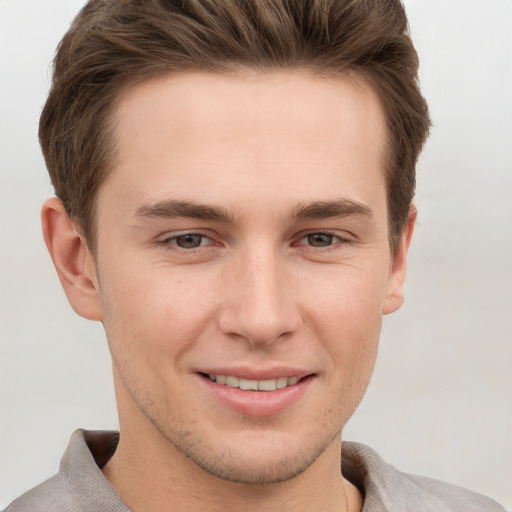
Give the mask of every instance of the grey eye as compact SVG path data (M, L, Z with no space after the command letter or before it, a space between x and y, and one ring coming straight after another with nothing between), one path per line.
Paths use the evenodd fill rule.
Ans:
M314 233L306 236L306 238L309 245L316 247L326 247L332 245L334 239L334 235L326 233Z
M199 234L186 234L184 235L180 235L175 238L176 245L182 248L189 249L197 248L202 245L203 240L204 236Z

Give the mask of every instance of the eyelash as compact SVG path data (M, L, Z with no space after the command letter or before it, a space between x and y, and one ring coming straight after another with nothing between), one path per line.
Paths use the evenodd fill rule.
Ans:
M157 245L169 250L173 250L185 254L189 254L197 250L211 247L211 245L220 245L207 235L203 233L191 232L187 232L174 235L157 242ZM341 246L347 245L351 243L351 240L340 236L328 231L313 231L302 235L297 242L292 245L297 246L307 246L308 250L319 251L323 252L337 249ZM201 237L200 245L196 247L185 248L178 245L177 240L186 237ZM327 246L315 246L309 243L302 243L309 238L315 236L324 236L332 238ZM212 244L202 242L209 240L214 243Z
M172 250L184 253L190 253L198 249L203 248L208 245L202 243L206 240L210 240L213 242L211 238L203 233L189 232L181 233L169 237L157 242L157 245L169 250L172 246ZM196 247L188 248L180 247L177 242L178 239L188 237L201 237L200 245Z
M300 238L298 245L305 245L312 250L328 251L335 250L352 242L347 238L345 238L328 231L315 231L313 232L307 233ZM311 244L301 243L303 241L315 236L324 236L332 238L330 242L327 246L315 246Z

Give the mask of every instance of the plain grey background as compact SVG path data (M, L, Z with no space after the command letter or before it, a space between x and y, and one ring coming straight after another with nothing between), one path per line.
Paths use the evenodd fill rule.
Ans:
M512 181L512 0L407 0L406 4L412 31L421 59L421 84L431 107L434 129L419 165L417 203L420 214L411 252L405 307L385 320L379 359L371 386L358 412L345 428L344 438L368 443L400 469L450 481L491 496L512 509ZM76 0L0 0L0 339L0 508L27 489L53 474L74 428L116 428L116 418L107 347L101 326L81 319L69 308L43 244L39 223L40 203L52 193L36 139L38 116L48 88L49 64L57 43L83 2Z

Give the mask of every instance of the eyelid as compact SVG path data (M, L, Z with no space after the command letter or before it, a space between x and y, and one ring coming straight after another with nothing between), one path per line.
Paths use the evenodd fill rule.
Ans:
M199 229L197 230L191 229L193 230L183 230L175 232L166 233L158 237L156 241L156 245L161 246L165 248L169 248L173 245L173 249L177 251L190 252L204 248L216 244L216 242L212 236ZM210 241L211 243L206 244L202 244L195 248L186 249L178 246L175 242L177 238L182 237L189 235L196 235L201 237Z
M184 230L168 232L158 236L155 243L160 246L167 247L173 245L175 250L189 252L214 246L223 245L211 233L201 229L186 229ZM355 236L344 230L342 235L338 230L324 229L313 229L311 230L305 230L297 234L292 245L299 246L305 246L309 247L313 250L326 250L355 242ZM195 248L186 249L179 247L175 242L177 238L187 235L197 235L210 242ZM324 247L316 247L311 245L306 242L307 237L317 234L325 234L333 237L333 243Z
M340 238L340 236L335 233L332 232L327 230L315 230L313 231L307 232L303 234L300 236L300 240L303 240L313 235L324 235L331 236L334 238Z
M336 239L343 241L347 241L347 242L351 241L354 237L351 233L344 231L341 234L338 230L324 229L314 229L312 230L307 230L302 232L298 234L296 238L300 241L305 239L310 236L319 234L331 236Z
M339 231L326 229L317 229L315 230L309 230L299 233L293 245L300 248L305 251L312 252L316 254L320 254L343 249L355 243L354 237L351 233L344 231L342 232L347 236L343 236ZM307 237L317 234L325 234L333 237L333 240L331 244L324 246L315 246L307 243Z

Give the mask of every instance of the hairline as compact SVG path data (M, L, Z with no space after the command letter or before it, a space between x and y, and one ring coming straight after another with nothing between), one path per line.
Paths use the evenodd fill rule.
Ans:
M284 66L280 65L247 65L229 62L219 62L211 69L201 66L185 65L182 69L154 70L150 66L133 79L128 78L121 82L106 107L104 115L102 131L109 147L109 153L103 166L102 177L91 199L89 219L78 219L68 214L71 220L78 230L82 234L93 257L97 257L97 204L102 188L116 167L119 144L116 127L120 120L117 115L118 109L124 98L132 89L141 84L149 81L198 73L205 73L213 75L231 76L237 78L253 75L262 75L278 72L301 75L308 75L313 78L346 80L357 86L365 85L370 88L377 97L384 116L386 135L382 158L386 194L388 237L391 253L396 251L401 234L409 219L402 223L399 232L393 232L390 205L389 177L392 173L393 148L391 127L389 125L389 114L380 90L373 82L364 69L360 69L347 65L345 70L336 70L312 63L308 64ZM409 210L414 207L412 200L409 206Z

